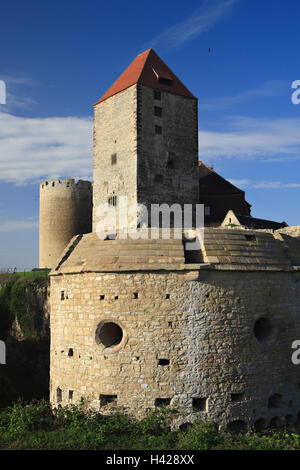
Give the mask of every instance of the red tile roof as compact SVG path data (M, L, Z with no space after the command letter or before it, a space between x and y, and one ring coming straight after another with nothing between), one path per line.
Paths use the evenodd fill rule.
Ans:
M154 51L153 49L148 49L148 50L138 55L134 60L113 84L100 99L95 105L122 91L137 83L153 88L194 99L197 99L183 84ZM167 84L166 81L171 81L171 84Z

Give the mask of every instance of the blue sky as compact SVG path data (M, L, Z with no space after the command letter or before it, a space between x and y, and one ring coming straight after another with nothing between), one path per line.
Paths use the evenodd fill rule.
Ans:
M147 1L140 0L107 2L92 0L12 1L1 3L0 54L0 79L6 82L6 105L0 104L0 267L30 268L38 265L38 210L39 182L49 177L69 177L92 178L92 106L135 57L139 53L152 46L199 100L199 119L200 159L214 166L216 171L246 191L246 198L252 205L252 216L300 225L298 202L300 194L300 106L292 103L292 82L300 79L299 56L300 50L300 3L295 0L267 0Z

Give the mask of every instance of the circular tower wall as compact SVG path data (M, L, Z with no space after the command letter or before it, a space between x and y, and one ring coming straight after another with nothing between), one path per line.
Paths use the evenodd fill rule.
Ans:
M91 232L92 228L92 184L88 181L79 180L76 184L74 179L70 178L62 180L57 179L55 180L45 181L40 184L40 213L39 236L39 268L52 268L73 236L77 234L82 234Z

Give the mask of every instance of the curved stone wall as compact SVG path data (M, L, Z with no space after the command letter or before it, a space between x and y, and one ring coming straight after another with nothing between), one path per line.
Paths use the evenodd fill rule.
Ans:
M178 425L193 421L196 413L200 413L203 418L234 429L255 425L259 427L295 421L300 410L300 368L291 362L293 340L300 339L300 272L217 271L212 269L198 270L186 266L186 270L169 272L99 273L64 274L51 277L51 401L54 405L80 402L81 396L88 400L89 406L104 412L116 404L125 407L141 418L149 409L168 404L182 410L185 416Z

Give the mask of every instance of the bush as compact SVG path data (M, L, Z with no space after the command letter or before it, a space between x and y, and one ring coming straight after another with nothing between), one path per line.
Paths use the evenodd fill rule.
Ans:
M105 416L97 412L85 410L83 404L76 406L59 407L52 410L49 404L45 401L26 404L18 403L0 411L0 447L6 449L55 449L84 450L212 450L216 449L231 450L291 450L300 448L300 437L298 433L285 431L279 432L269 431L259 434L252 430L245 433L236 434L218 430L215 424L210 422L202 422L199 418L185 431L171 431L169 426L172 410L155 410L149 413L145 419L138 421L120 410Z

